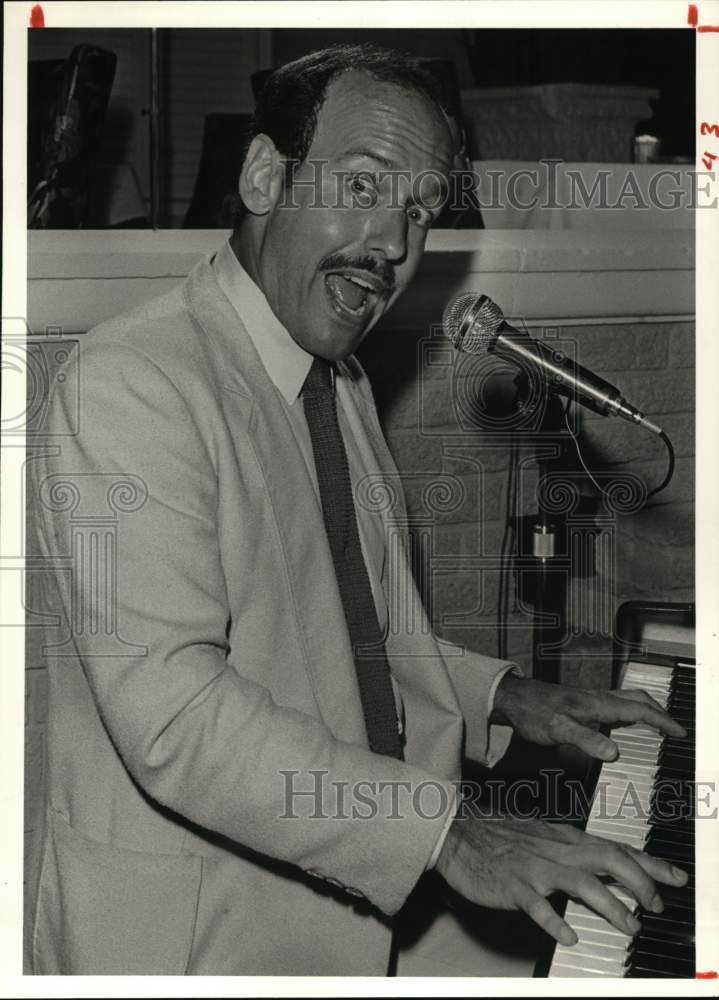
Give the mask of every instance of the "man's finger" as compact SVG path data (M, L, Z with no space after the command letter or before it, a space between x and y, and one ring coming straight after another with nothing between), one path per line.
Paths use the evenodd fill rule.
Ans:
M627 851L652 879L670 886L680 887L686 884L688 880L687 872L660 859L651 856L633 848L627 847Z
M641 702L648 704L660 710L663 710L659 702L645 690L637 688L629 688L625 689L619 689L612 691L612 694L618 697Z
M617 746L612 740L596 730L591 729L572 719L566 717L556 726L555 733L558 742L575 746L592 757L608 762L616 760L619 752Z
M641 852L631 854L621 845L590 836L588 836L580 850L580 866L596 874L608 875L631 892L645 909L660 913L663 907L657 892L657 888L647 868L640 862ZM677 882L672 878L672 885Z
M628 690L594 695L594 704L587 704L586 708L576 715L580 718L591 719L604 724L615 724L620 723L631 724L642 722L666 734L679 737L686 737L686 730L666 712L649 696L642 692Z
M577 943L578 937L571 927L562 919L550 903L538 893L531 889L526 887L517 900L517 905L538 925L562 945L571 946Z
M615 927L623 933L633 935L639 932L640 926L639 922L621 901L595 876L560 864L556 878L557 888L580 901L610 922Z

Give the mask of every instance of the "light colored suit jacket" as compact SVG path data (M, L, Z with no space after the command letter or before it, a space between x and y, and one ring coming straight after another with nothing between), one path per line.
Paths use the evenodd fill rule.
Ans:
M428 627L402 546L388 561L388 659L405 708L405 762L371 754L367 742L350 646L317 496L271 380L208 264L203 261L179 289L87 334L79 354L79 432L72 433L78 399L60 385L51 400L49 428L61 453L30 461L38 552L57 567L43 583L44 609L64 610L65 626L49 631L48 814L32 934L35 973L385 974L392 920L423 870L450 810L462 752L481 760L487 755L486 695L504 663L438 643ZM396 483L396 470L382 436L366 378L356 360L343 364L381 472ZM323 796L288 796L288 790L315 790L323 781Z

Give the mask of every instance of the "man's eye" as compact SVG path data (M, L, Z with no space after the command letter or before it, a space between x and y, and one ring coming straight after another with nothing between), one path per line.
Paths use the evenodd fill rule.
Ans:
M412 206L407 210L407 215L411 222L424 228L429 229L434 221L431 213L419 206Z
M353 192L358 194L362 194L372 189L374 185L372 176L368 174L354 175L350 181L350 187Z

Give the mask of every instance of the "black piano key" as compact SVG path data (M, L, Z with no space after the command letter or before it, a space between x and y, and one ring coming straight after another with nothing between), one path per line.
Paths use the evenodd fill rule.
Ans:
M683 846L691 846L694 842L693 832L690 827L673 824L668 824L662 828L656 827L650 830L647 840L648 845L652 845L656 843L677 844Z
M670 804L673 802L680 803L693 804L694 800L694 789L692 780L671 781L662 780L660 776L660 778L654 782L654 788L650 798L651 804L664 802Z
M649 824L667 826L671 828L693 830L694 812L691 803L683 802L673 802L666 800L650 803L648 818Z
M693 772L695 768L695 747L668 739L660 747L657 759L658 766L661 767L667 757L671 756L683 761L683 765L687 771L687 776Z
M695 886L688 883L682 886L668 886L661 884L657 884L657 890L665 905L665 907L674 906L692 910L695 908Z
M684 697L696 697L696 680L685 676L675 676L671 685L669 695L670 698L676 695L680 695Z
M652 970L655 974L660 973L670 974L678 977L683 976L694 976L694 961L689 959L682 959L671 956L636 951L632 956L628 964L629 968L636 966Z
M647 820L649 827L655 826L664 829L673 829L685 832L690 839L693 835L693 828L694 818L690 811L689 806L685 806L683 813L679 811L681 807L674 804L671 808L665 805L651 806Z
M644 966L637 966L627 970L626 978L681 978L674 973L660 972Z
M634 954L655 954L693 962L695 954L695 948L693 944L686 942L670 941L663 939L652 937L643 930L633 939L628 954L629 961Z
M643 923L647 931L655 937L670 941L689 942L694 942L695 934L693 918L668 919L662 915L645 914Z
M677 688L672 692L667 700L667 710L671 711L678 710L686 711L692 718L695 713L695 694L694 689L687 689Z
M645 845L644 851L651 856L672 864L688 873L688 865L692 860L694 853L694 845L686 847L682 845L660 843L656 843L651 845Z
M665 736L662 743L661 750L667 750L667 749L693 757L695 756L695 746L694 742L684 738L669 736Z
M676 669L674 670L670 686L683 685L695 687L696 681L695 671Z
M684 727L696 725L694 704L693 699L676 698L672 703L667 705L667 712L675 719L681 722Z
M668 701L668 705L670 706L680 700L686 702L693 710L696 697L695 685L679 683L670 690Z
M676 861L677 867L683 867L686 862L691 862L694 857L695 849L693 844L685 844L649 838L644 849L650 855L672 863Z
M687 924L692 923L687 918L686 908L680 907L670 903L665 900L664 910L658 915L662 920L671 922L676 925ZM639 919L641 923L647 915L642 915Z
M669 798L664 798L650 803L648 821L660 825L674 826L678 829L684 828L692 830L695 817L693 803L685 801L673 801Z
M696 690L695 683L684 679L676 679L670 686L669 696L668 700L671 705L672 700L678 697L682 697L688 699L695 697Z
M693 774L694 768L688 768L684 762L666 760L662 762L661 768L656 775L657 780L679 780L686 779L689 774Z
M665 903L669 903L691 909L694 909L695 903L695 894L694 889L688 886L676 887L672 887L662 884L658 888L660 896Z
M690 773L694 770L695 760L695 755L683 747L679 747L666 741L660 749L658 757L659 768L661 768L665 765L670 766L681 767L685 769L686 773Z

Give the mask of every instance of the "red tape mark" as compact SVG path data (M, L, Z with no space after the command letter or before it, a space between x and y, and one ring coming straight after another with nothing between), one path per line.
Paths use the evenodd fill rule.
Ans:
M719 978L719 973L716 971L709 971L705 972L695 972L695 979L707 979L707 980Z
M719 25L698 25L698 9L696 4L689 4L687 14L687 24L691 27L696 28L698 32L719 32Z
M44 28L45 26L44 13L41 4L36 4L31 11L29 24L31 28Z

